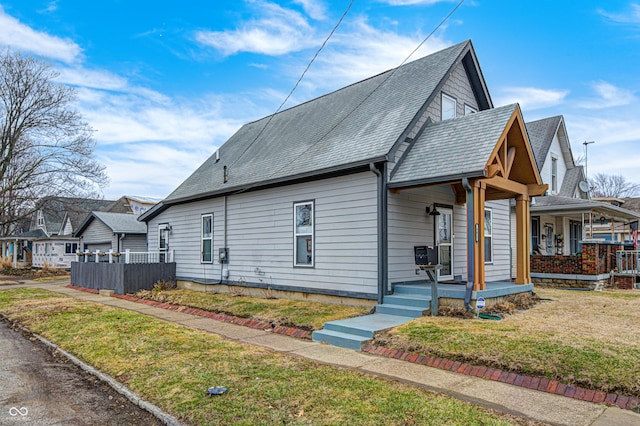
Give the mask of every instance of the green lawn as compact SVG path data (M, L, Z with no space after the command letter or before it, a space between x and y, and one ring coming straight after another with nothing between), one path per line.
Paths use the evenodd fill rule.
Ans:
M0 312L46 338L104 372L117 378L143 397L185 422L193 425L226 424L256 425L264 424L409 425L500 425L526 422L420 389L274 352L267 349L225 340L215 335L179 326L137 313L76 300L47 291L34 289L0 290ZM226 386L230 391L222 396L208 396L205 389L213 385Z
M640 291L594 292L537 289L538 295L547 300L525 311L520 311L500 321L490 321L477 319L467 320L443 317L422 317L380 336L377 343L440 357L548 378L593 389L640 397Z

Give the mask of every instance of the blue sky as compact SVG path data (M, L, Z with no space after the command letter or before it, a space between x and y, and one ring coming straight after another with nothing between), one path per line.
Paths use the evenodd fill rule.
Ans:
M0 0L0 45L48 59L60 73L59 81L77 88L77 108L96 131L96 157L105 164L112 183L103 191L106 198L117 198L123 194L163 198L174 189L244 123L274 112L285 98L316 51L349 4L351 0L212 0L208 1L118 0ZM519 101L526 121L564 114L575 157L583 155L583 141L596 141L588 147L588 173L622 174L631 182L640 183L640 3L631 1L575 1L563 0L512 1L466 0L412 59L471 38L495 106ZM308 72L286 106L302 102L399 65L459 2L434 0L355 0L344 20Z

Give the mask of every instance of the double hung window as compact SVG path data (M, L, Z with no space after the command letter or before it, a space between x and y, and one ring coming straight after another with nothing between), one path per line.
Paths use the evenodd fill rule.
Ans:
M314 201L294 203L294 266L314 267Z

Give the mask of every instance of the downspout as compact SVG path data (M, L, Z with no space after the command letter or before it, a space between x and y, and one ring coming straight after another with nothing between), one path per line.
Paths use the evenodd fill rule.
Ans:
M373 162L369 164L370 171L374 173L377 177L377 232L378 236L377 241L378 263L378 283L377 302L382 305L384 296L387 292L387 227L385 226L387 218L386 169L386 164L383 168L383 172L377 169Z
M464 305L468 311L472 311L471 300L475 275L474 277L475 240L474 205L473 190L467 178L462 178L462 185L467 194L467 280L465 292Z

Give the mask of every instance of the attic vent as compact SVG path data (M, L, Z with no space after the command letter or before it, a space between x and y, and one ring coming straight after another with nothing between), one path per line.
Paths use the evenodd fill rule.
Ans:
M228 169L226 165L223 168L223 183L227 183L228 177Z

